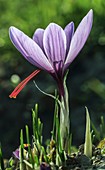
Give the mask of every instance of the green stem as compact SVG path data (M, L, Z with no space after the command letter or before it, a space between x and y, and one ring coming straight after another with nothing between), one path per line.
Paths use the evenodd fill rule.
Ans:
M69 108L68 95L68 91L66 85L66 81L67 73L64 79L63 85L64 89L64 96L61 96L61 100L60 115L60 125L61 141L62 147L67 153L68 151L68 144L70 133L70 123L69 112Z

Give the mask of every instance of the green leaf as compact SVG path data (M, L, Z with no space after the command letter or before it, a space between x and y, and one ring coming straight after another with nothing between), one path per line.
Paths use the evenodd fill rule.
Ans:
M25 169L23 167L23 162L24 156L23 151L24 147L23 134L23 130L21 128L20 137L20 149L19 147L20 151L20 170L21 170Z
M28 147L29 160L29 161L33 166L34 168L34 163L31 150L30 144L29 133L29 129L27 125L26 126L26 135Z
M4 164L2 152L1 143L0 146L0 170L6 170L4 168Z
M87 107L85 107L86 111L86 126L85 139L84 150L84 154L90 158L92 157L92 142L90 128L90 118L89 113Z

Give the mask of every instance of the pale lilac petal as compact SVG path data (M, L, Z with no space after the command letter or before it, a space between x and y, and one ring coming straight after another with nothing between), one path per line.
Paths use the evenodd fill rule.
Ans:
M65 28L64 30L66 35L67 43L67 54L69 50L70 49L70 45L72 37L74 33L74 23L72 22L70 22Z
M46 70L50 72L53 72L53 69L51 65L41 49L35 42L21 31L14 27L10 27L10 32L9 32L11 40L15 46L22 54L30 63L38 67L38 68Z
M85 17L84 17L79 25L76 30L73 37L72 38L69 52L68 53L67 58L65 62L65 70L75 58L78 54L84 45L88 37L92 27L93 17L93 12L91 9Z
M40 29L40 28L36 30L33 36L33 40L39 45L42 50L43 50L43 39L44 29Z
M19 154L20 150L19 152L19 148L17 149L13 152L13 155L16 157L14 158L20 159Z
M66 36L64 30L58 25L54 23L50 23L46 29L45 28L43 40L44 48L46 54L51 63L63 61L65 60L66 50Z

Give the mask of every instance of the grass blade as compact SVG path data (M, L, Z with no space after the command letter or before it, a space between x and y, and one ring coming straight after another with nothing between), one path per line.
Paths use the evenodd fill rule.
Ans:
M24 169L23 164L24 154L23 153L24 147L23 134L23 130L21 128L20 137L20 170L23 170Z
M4 167L4 163L3 158L1 144L0 147L0 170L5 170Z
M29 133L29 129L27 125L26 126L26 135L28 147L29 160L29 161L33 166L34 168L34 163L31 150L30 144Z

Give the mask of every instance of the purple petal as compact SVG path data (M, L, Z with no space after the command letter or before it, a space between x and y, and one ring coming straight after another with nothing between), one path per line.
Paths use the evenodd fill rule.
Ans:
M53 65L54 63L54 68L57 74L58 73L61 77L63 73L63 68L64 64L62 60L60 61L54 61Z
M64 30L66 35L67 43L67 53L68 53L70 46L71 40L74 33L74 23L72 22L70 22L65 28Z
M68 53L67 58L65 62L65 70L75 58L83 47L88 37L92 27L93 17L93 12L91 9L85 17L84 17L79 25L76 30L73 37L72 38L69 52Z
M66 37L65 33L61 27L54 23L50 23L46 29L45 28L43 40L44 48L46 54L49 60L54 64L54 62L63 61L65 60L66 48Z
M40 29L40 28L36 30L33 36L33 40L39 45L42 50L43 50L43 39L44 29Z
M21 159L19 157L19 151L20 153L19 149L16 149L13 153L13 154L17 159Z
M11 40L15 46L22 54L30 63L38 67L38 68L46 70L50 72L53 72L53 69L51 65L41 49L35 42L21 31L14 27L10 27L10 36Z

